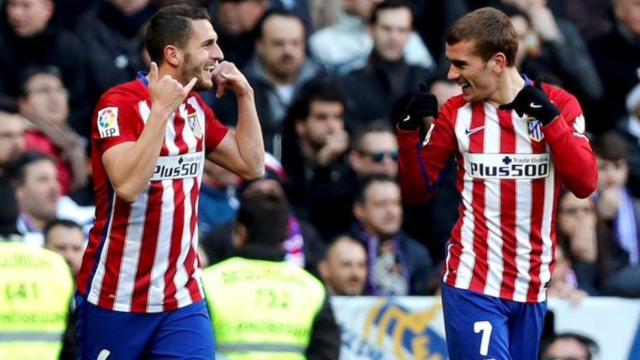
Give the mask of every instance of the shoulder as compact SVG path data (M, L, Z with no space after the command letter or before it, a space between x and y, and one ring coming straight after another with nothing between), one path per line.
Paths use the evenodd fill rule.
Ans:
M149 97L148 91L140 81L136 80L118 85L106 91L100 99L99 104L116 105L120 105L125 106L129 104L134 104Z
M558 108L566 119L571 119L576 117L582 114L582 110L576 97L570 93L565 90L549 84L543 83L543 89L547 94L549 98Z

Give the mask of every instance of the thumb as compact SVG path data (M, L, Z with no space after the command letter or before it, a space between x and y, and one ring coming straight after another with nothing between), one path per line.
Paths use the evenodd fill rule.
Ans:
M155 62L151 62L150 67L149 74L148 72L148 77L150 85L152 85L156 83L158 78L158 67L156 63Z
M197 78L195 77L193 77L190 81L184 88L184 90L185 96L189 94L195 85L197 81Z

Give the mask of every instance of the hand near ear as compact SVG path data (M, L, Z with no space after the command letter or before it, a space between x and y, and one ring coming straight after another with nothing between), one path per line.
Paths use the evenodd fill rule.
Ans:
M149 83L148 88L151 95L152 107L155 111L159 111L165 116L167 116L175 111L192 90L197 80L195 77L191 79L189 83L183 86L180 82L173 78L169 75L165 75L159 79L158 68L157 63L151 62L150 69L148 76Z

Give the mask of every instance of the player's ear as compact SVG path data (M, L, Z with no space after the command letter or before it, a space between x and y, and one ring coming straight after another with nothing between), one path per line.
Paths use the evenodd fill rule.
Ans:
M488 65L492 71L497 72L502 72L507 66L508 68L508 62L505 54L501 52L499 52L492 56L490 60L489 58Z
M167 45L164 49L164 57L166 62L171 65L175 67L177 67L182 63L184 56L183 51L177 47L172 45Z

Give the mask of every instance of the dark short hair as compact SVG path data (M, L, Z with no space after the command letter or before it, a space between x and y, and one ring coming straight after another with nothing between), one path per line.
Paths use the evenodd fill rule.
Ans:
M43 74L50 75L57 77L61 81L63 81L63 77L61 72L59 68L53 65L41 66L43 65L30 65L22 71L19 75L19 79L20 93L19 95L23 98L27 96L28 91L27 84L34 76Z
M542 360L547 360L546 353L551 345L556 341L561 340L571 339L577 341L585 347L587 351L587 360L591 360L595 356L599 354L599 347L597 343L592 339L584 335L576 333L570 332L563 332L555 335L543 343L540 352Z
M295 19L299 21L305 31L305 40L306 38L306 29L304 28L304 24L301 18L295 13L291 11L284 8L271 8L265 12L258 22L256 26L257 34L257 39L261 39L264 35L264 25L269 18L276 16Z
M288 236L289 211L288 206L284 198L270 193L259 193L252 196L241 199L241 202L237 218L237 223L245 226L247 230L247 243L270 245L280 245Z
M353 150L358 151L362 151L363 144L363 140L366 135L373 133L389 133L395 137L395 134L392 127L390 126L388 121L382 120L376 120L354 128L354 134L352 138L351 146Z
M145 46L151 59L159 65L163 64L164 58L164 48L169 45L173 45L179 48L184 48L189 38L193 32L191 22L195 20L207 20L211 22L211 18L205 7L196 7L185 4L163 7L155 13L151 19L146 30L144 41Z
M515 58L518 47L518 36L509 17L503 12L497 9L490 7L484 7L471 12L456 21L448 30L446 36L446 43L449 45L454 45L462 41L475 41L475 53L487 62L491 57L500 52L504 54L507 60L507 65L511 66L515 65Z
M55 219L48 222L43 230L44 237L45 241L45 244L47 244L49 239L49 235L52 229L59 226L70 229L79 229L82 233L82 227L77 223L71 220L65 219Z
M627 145L624 138L614 132L610 131L595 138L592 142L592 147L594 152L599 158L610 161L617 161L625 159L627 155Z
M408 1L404 0L385 0L375 6L370 17L369 22L370 25L373 25L377 23L379 17L379 13L386 10L406 8L410 12L411 18L411 27L414 28L415 15L415 11L412 3Z
M312 103L316 101L339 103L343 106L345 113L347 109L347 102L345 93L343 88L339 85L337 80L331 77L327 78L318 78L306 84L295 98L287 114L287 121L294 122L300 120L305 121L309 115Z
M26 179L26 171L27 167L37 162L42 161L49 161L55 165L55 161L50 157L46 155L40 153L34 152L26 152L19 157L10 164L9 164L8 168L12 185L15 186L19 186L23 185Z
M375 183L391 183L399 186L397 181L390 177L386 175L380 174L376 174L374 175L368 176L361 181L360 185L357 190L354 198L354 202L358 204L362 205L367 202L366 194L367 190Z

